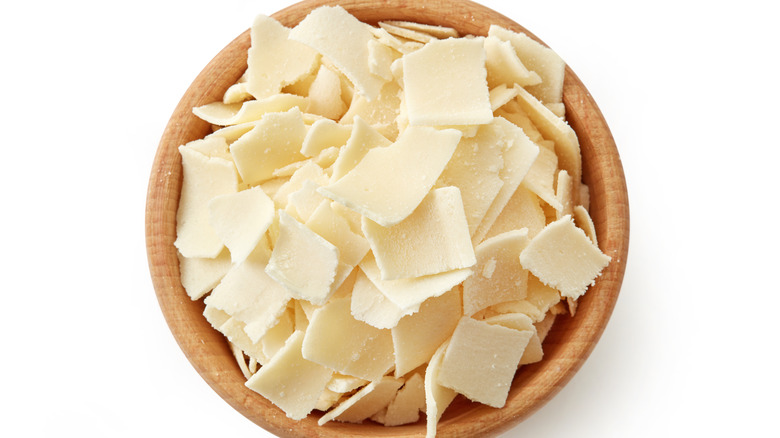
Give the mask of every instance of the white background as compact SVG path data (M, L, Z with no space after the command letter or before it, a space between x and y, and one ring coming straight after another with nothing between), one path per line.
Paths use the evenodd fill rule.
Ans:
M625 281L614 314L597 348L573 380L549 404L504 437L541 437L763 436L776 429L779 385L777 355L780 302L777 166L780 159L777 48L780 37L769 2L643 1L483 1L523 25L556 50L588 86L609 122L623 160L630 195L631 241ZM0 15L0 113L4 127L0 152L2 292L2 335L0 436L143 436L271 436L230 408L202 381L176 345L158 307L148 271L144 239L144 213L147 182L157 144L171 112L193 78L218 51L250 25L255 14L276 12L292 1L137 1L133 2L55 1L15 2Z

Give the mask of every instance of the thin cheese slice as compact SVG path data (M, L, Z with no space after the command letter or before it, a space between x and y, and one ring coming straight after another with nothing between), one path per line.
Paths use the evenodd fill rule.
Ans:
M518 92L517 87L508 88L505 84L500 84L490 90L489 95L491 104L491 108L495 111L509 102L517 96Z
M279 211L280 234L265 270L269 276L287 288L296 298L306 300L317 305L321 305L325 303L333 292L332 285L335 279L338 266L339 256L338 248L299 222L283 211Z
M394 363L392 338L389 330L378 329L354 318L350 311L350 300L349 297L330 301L312 315L306 334L303 346L304 357L328 367L344 375L349 375L371 381L378 380L390 370Z
M390 329L396 326L401 318L407 315L413 314L419 310L419 304L407 309L403 309L399 307L386 297L382 293L368 278L362 271L358 271L355 283L352 291L351 304L351 313L355 319L362 321L374 327L381 329Z
M403 385L403 381L387 376L379 380L372 382L361 389L356 393L333 409L321 417L318 421L318 425L322 426L329 421L334 420L342 422L359 423L375 414L384 408L393 400L399 388Z
M437 425L445 409L450 405L457 395L457 392L439 384L439 376L443 358L450 342L446 341L438 348L431 358L426 368L424 381L426 405L426 438L434 438L436 434Z
M574 299L579 298L601 273L610 261L610 257L602 253L599 249L582 230L576 227L570 216L566 216L548 225L534 238L520 255L521 264L544 283L559 290L562 296Z
M496 118L495 123L503 129L506 137L505 143L507 147L503 155L504 165L498 175L504 183L472 236L472 242L476 243L481 242L493 224L529 171L539 155L539 147L530 140L520 128L503 118Z
M475 274L464 281L463 288L463 303L464 315L470 316L478 311L495 304L508 301L520 300L526 297L527 289L528 273L520 264L519 255L529 242L528 230L524 229L509 231L486 240L477 246L476 250L477 264L474 269Z
M264 193L259 186L251 189L241 191L236 193L218 196L209 201L209 217L211 225L224 244L230 251L231 258L233 263L240 263L251 253L258 244L272 222L275 214L274 202Z
M325 199L312 214L306 223L307 227L339 248L340 260L349 265L356 266L365 256L368 252L370 248L368 241L361 235L353 232L347 219L335 210L332 203Z
M528 87L532 94L545 103L556 103L562 101L563 82L565 70L565 64L558 54L527 36L526 34L513 32L498 25L491 25L488 32L488 37L492 36L511 43L520 59L528 69L538 74L542 80L539 84Z
M293 173L287 181L282 183L273 195L272 199L278 208L285 208L288 203L290 195L302 189L307 180L312 182L319 186L328 184L329 179L322 168L312 161L306 161L297 169Z
M437 38L427 33L399 26L386 22L378 22L379 27L385 30L389 33L398 37L413 41L416 41L424 44L436 40Z
M454 390L472 400L497 408L504 407L510 386L525 348L534 332L528 331L522 332L480 321L464 316L460 321L452 336L441 364L438 375L438 383Z
M235 167L230 161L216 157L209 157L185 145L178 147L182 160L183 179L177 215L176 231L177 235L174 245L184 257L207 258L213 258L219 255L224 246L221 240L209 223L208 202L216 196L238 192L238 180Z
M279 93L283 86L294 83L314 70L319 60L319 55L313 50L305 45L288 38L289 30L274 19L263 15L259 15L255 18L250 32L251 44L248 52L247 65L247 91L257 99L262 99Z
M228 160L232 160L232 157L229 152L228 147L228 138L221 136L208 136L201 140L197 140L187 143L187 147L199 152L210 158L216 157ZM223 128L217 131L221 131L227 128ZM246 129L247 131L252 128L251 127Z
M294 420L300 420L304 418L314 409L321 394L325 389L332 375L333 371L321 365L304 359L301 353L302 344L304 337L303 332L296 331L287 341L282 349L265 365L246 382L246 386L264 397L282 409L288 417Z
M407 279L391 280L382 280L380 271L372 254L370 254L361 262L360 267L385 296L401 308L409 308L433 297L440 296L462 282L472 274L471 269L465 268L432 275Z
M207 305L221 310L247 325L247 333L253 342L257 342L265 333L269 329L277 324L279 316L284 312L291 297L285 289L269 277L264 270L267 259L262 252L258 251L246 258L243 262L234 265L219 284L205 300Z
M438 297L430 298L423 303L417 313L402 318L391 331L394 345L395 363L395 376L402 376L428 361L442 343L449 338L457 325L462 315L462 304L460 288L454 288L448 292Z
M193 113L200 118L214 125L223 126L237 125L260 120L264 115L269 113L284 112L293 108L304 109L307 104L307 99L300 96L288 94L278 94L259 100L252 100L240 103L226 104L220 102L216 102L193 108Z
M320 189L322 194L347 206L383 226L391 226L400 222L410 215L423 199L436 181L454 152L461 135L459 131L448 129L440 131L429 127L410 127L401 134L396 142L388 147L370 149L362 159L352 170L337 181ZM404 182L403 190L397 187L399 180Z
M377 147L382 147L389 146L391 142L359 116L355 116L353 120L354 121L346 145L341 150L333 166L333 172L331 176L332 181L336 181L353 169L363 158L370 149Z
M425 411L425 395L424 380L419 373L415 373L405 381L404 385L398 392L396 396L387 408L383 423L386 426L395 426L412 423L418 421L420 411Z
M444 39L452 37L455 38L459 37L459 32L455 29L450 27L426 24L417 22L394 20L386 20L384 23L398 27L425 33L440 39Z
M567 171L572 179L573 186L572 191L573 195L579 197L579 187L582 177L582 166L579 142L575 131L563 120L553 113L538 100L524 89L518 89L517 101L545 138L555 142L555 149L558 156L559 166Z
M348 106L341 100L341 81L338 74L325 66L321 65L315 79L311 85L308 92L308 102L307 113L320 115L329 119L338 120L345 112Z
M203 258L183 257L181 253L177 253L181 275L181 283L188 295L193 300L198 300L214 288L230 269L231 265L230 253L224 249L216 258Z
M383 280L393 280L426 276L473 266L476 262L461 198L458 187L444 187L432 190L415 211L398 225L384 227L364 217L362 226L363 232L370 244Z
M369 68L372 73L383 78L384 80L389 81L393 80L393 75L391 69L391 65L395 60L399 58L400 54L396 51L388 46L374 39L368 41L369 57Z
M563 210L563 206L555 195L554 182L555 177L558 166L558 159L554 151L545 147L541 147L537 158L522 183L524 186L557 211Z
M223 103L227 104L244 102L245 101L250 100L254 97L247 91L247 86L246 82L240 82L232 85L226 90L223 96Z
M231 144L230 151L234 158L235 164L242 179L245 183L254 185L272 178L275 169L305 159L299 152L306 134L306 130L300 110L294 108L286 112L265 114L253 129Z
M419 42L397 37L397 36L390 34L387 30L377 27L371 27L370 29L377 41L399 52L404 55L415 51L423 47L425 45Z
M289 337L293 334L295 330L294 307L289 306L280 316L277 324L268 330L259 341L265 359L260 364L265 364L281 350Z
M560 219L564 216L573 214L573 202L574 202L572 190L573 190L573 183L572 179L566 170L560 170L557 176L556 185L556 191L555 196L561 207L561 209L556 211L556 219Z
M573 212L573 217L576 225L584 231L592 241L594 245L598 246L598 242L594 223L587 209L581 205L579 205L574 207Z
M232 343L229 343L230 349L234 356L245 379L251 378L251 374L248 367L243 351L239 347Z
M529 331L533 332L531 337L523 352L519 365L523 365L538 362L543 358L543 353L541 341L538 335L532 319L527 315L520 313L511 313L493 316L484 320L491 324L495 324L521 331Z
M347 393L359 388L369 383L368 381L358 378L337 373L335 373L332 378L327 387L330 390L339 393Z
M314 122L307 132L303 142L301 151L302 155L309 157L314 157L330 147L339 147L346 144L351 134L352 128L348 126L341 125L329 119L323 119Z
M425 125L430 126L465 125L489 123L494 117L490 104L485 65L485 53L481 38L473 39L455 39L439 40L428 43L421 49L403 57L403 73L404 95L410 125L415 126Z
M346 113L342 117L339 123L346 124L351 124L357 115L362 118L382 133L386 137L391 140L395 140L397 138L399 131L397 124L397 118L399 117L402 91L399 85L396 81L389 81L382 88L379 95L374 99L370 101L360 94L356 93L353 98Z
M537 330L537 333L542 343L548 335L551 330L555 320L557 316L553 313L548 313L542 321L535 323L535 326Z
M512 196L491 227L485 238L489 238L508 231L524 228L528 228L528 235L531 239L542 230L546 224L545 214L536 195L528 190L521 184Z
M233 317L229 317L224 323L215 328L226 337L229 342L235 345L243 351L246 355L259 361L262 361L264 356L261 344L252 341L245 331L245 324ZM208 305L205 309L209 309ZM217 310L215 313L221 311Z
M480 126L475 136L470 138L462 138L452 158L445 168L436 184L439 187L454 186L460 189L469 230L469 236L473 235L479 225L504 184L500 176L501 171L504 166L504 160L502 156L507 146L505 132L500 125L500 119L496 118L489 124Z
M517 53L510 42L501 40L494 36L489 36L483 40L486 53L486 63L488 84L492 87L502 85L512 87L516 84L522 86L536 85L541 83L542 79L537 73L528 70L517 55Z
M371 73L369 67L368 43L373 37L368 25L359 21L340 6L318 8L309 13L297 26L290 31L289 38L294 41L298 41L312 48L330 60L354 85L359 93L369 100L376 98L385 80Z
M320 186L310 180L306 180L298 191L291 193L288 197L288 203L285 211L297 220L303 223L307 221L322 202L330 202L320 194L317 190Z

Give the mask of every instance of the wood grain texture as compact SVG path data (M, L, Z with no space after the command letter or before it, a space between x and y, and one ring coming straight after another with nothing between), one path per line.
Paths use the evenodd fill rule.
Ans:
M314 414L299 422L290 421L281 410L244 386L244 379L222 335L212 329L202 316L203 304L189 299L181 285L176 249L173 245L182 172L178 146L202 137L211 130L209 125L191 114L193 107L221 99L225 90L240 77L246 67L246 52L250 44L248 31L235 39L209 63L191 85L176 108L162 136L149 181L146 215L146 237L149 267L161 309L179 346L202 378L227 402L256 424L281 437L417 437L425 435L425 416L416 424L389 428L369 422L359 425L332 422L321 428ZM617 300L624 273L628 249L629 217L627 191L619 154L606 122L593 99L577 76L567 67L564 88L567 120L579 136L583 158L583 180L590 186L591 210L602 250L613 259L596 283L581 299L576 317L559 317L544 344L545 357L542 362L524 367L518 372L504 408L496 409L470 402L460 396L447 410L439 423L439 437L494 436L509 429L544 405L570 380L590 354L605 328ZM284 25L293 26L317 6L339 4L363 21L373 24L380 20L408 20L454 27L464 34L486 35L490 23L535 36L505 16L473 2L458 0L415 1L407 0L312 0L296 4L272 15Z

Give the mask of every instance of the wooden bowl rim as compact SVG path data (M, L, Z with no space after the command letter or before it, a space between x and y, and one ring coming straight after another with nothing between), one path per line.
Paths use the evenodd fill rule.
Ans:
M250 45L248 29L222 50L200 73L181 99L163 133L150 175L146 211L146 237L148 261L155 291L163 314L179 346L198 373L228 403L249 419L270 432L283 437L346 436L425 436L425 416L416 424L396 427L386 427L371 423L356 425L331 422L321 427L316 424L317 414L298 422L288 419L281 410L243 385L244 379L222 335L211 328L202 316L203 301L191 302L181 285L176 250L174 246L176 217L181 181L181 161L177 147L207 134L211 126L192 115L192 107L219 100L227 86L236 81L246 67L246 51ZM609 319L617 299L625 270L628 249L629 227L628 199L624 175L617 148L604 118L590 94L574 72L567 65L564 87L564 102L567 107L567 120L579 136L583 155L583 178L590 187L593 201L591 209L601 249L613 259L595 285L581 298L577 317L559 318L545 343L545 359L539 363L523 367L514 380L506 406L496 409L473 403L459 397L444 414L437 430L437 436L494 436L514 426L544 405L573 377L593 350ZM490 23L525 33L543 43L525 28L497 12L468 0L417 2L406 0L305 0L271 15L285 25L292 26L303 18L310 10L323 5L340 5L362 20L374 24L377 17L453 26L465 34L484 35ZM377 5L385 9L380 15Z

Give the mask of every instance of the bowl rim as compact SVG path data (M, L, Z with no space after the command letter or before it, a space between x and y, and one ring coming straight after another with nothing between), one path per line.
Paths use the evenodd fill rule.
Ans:
M388 428L375 424L359 426L332 422L325 426L316 426L317 414L298 422L288 419L281 410L243 385L245 381L222 335L211 328L202 316L203 303L189 299L180 282L177 251L173 245L182 173L178 145L205 136L211 126L191 114L193 107L220 100L227 85L235 82L246 68L246 52L249 47L249 33L247 29L213 58L190 85L174 111L163 133L152 167L147 195L145 226L148 264L158 302L171 332L187 358L204 380L226 401L247 418L270 432L283 437L342 436L425 436L424 415L417 424ZM567 120L578 135L583 157L583 179L591 191L591 211L601 250L613 259L594 286L582 297L576 317L559 318L545 341L545 360L523 367L515 376L505 408L495 409L458 398L442 417L437 430L437 436L496 435L514 426L540 408L564 387L587 359L601 336L617 301L626 266L629 236L629 215L626 182L617 147L602 113L581 81L567 65L564 82L564 103L567 109ZM544 43L525 28L494 10L467 0L416 2L405 0L304 0L270 15L286 26L293 26L315 7L339 5L363 21L376 24L377 2L394 11L392 15L382 15L382 19L412 20L430 24L452 25L463 34L485 35L487 24L498 24L511 30L524 32L539 42ZM466 14L466 25L454 23L455 18L446 15L454 10Z

